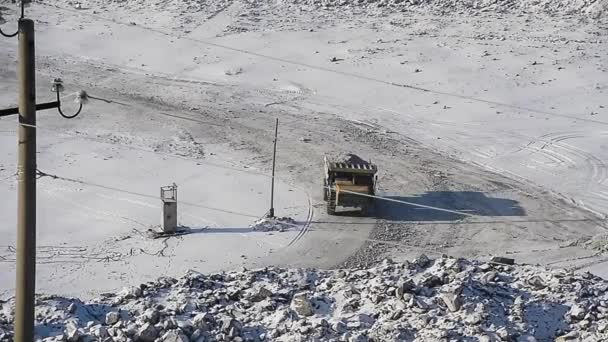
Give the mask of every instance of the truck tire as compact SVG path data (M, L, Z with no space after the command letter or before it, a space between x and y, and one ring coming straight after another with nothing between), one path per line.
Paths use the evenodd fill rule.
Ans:
M326 180L324 180L323 183L323 200L326 201L328 200L328 191L329 191Z
M329 196L328 195L327 206L327 214L331 215L335 215L336 203L336 195L335 191L328 190Z

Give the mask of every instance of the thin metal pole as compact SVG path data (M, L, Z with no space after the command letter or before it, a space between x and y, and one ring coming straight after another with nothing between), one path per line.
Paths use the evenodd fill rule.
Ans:
M271 195L270 210L268 216L272 218L275 217L274 212L274 205L273 207L274 199L274 190L275 176L276 154L277 141L278 133L278 123L279 121L277 117L276 121L275 130L274 146L273 157L272 174Z
M31 342L34 338L35 273L36 249L36 133L35 129L36 121L35 66L35 50L34 21L30 19L19 19L18 71L19 75L19 110L18 147L18 219L16 274L16 306L14 331L15 335L15 342Z

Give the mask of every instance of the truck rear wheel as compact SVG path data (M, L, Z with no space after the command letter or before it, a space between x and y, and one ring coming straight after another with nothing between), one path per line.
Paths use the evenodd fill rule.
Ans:
M326 180L324 180L323 183L323 200L326 201L328 200L328 191L329 191Z
M336 203L336 195L335 191L328 190L329 195L327 201L327 214L331 215L335 215Z

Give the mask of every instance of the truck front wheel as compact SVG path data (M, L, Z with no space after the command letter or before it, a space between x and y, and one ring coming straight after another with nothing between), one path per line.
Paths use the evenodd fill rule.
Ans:
M328 190L329 194L327 201L327 214L331 215L335 215L336 203L336 195L335 191Z

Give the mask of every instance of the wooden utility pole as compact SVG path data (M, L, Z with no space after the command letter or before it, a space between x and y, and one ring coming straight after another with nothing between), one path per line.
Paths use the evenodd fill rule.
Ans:
M273 207L274 199L274 190L275 176L276 154L277 141L278 133L278 123L279 121L277 117L276 120L275 129L274 146L273 155L272 174L271 193L270 208L269 212L268 217L274 218L275 217L274 212L274 205Z
M53 81L52 91L56 93L57 101L45 103L36 104L35 78L35 33L33 20L24 18L24 4L32 0L21 0L21 17L18 22L18 31L12 34L7 34L0 30L0 36L11 38L18 34L18 51L19 107L0 110L0 117L19 114L17 175L18 179L16 265L16 276L14 334L14 342L34 342L36 254L36 111L56 108L61 116L68 119L78 116L88 98L86 91L80 91L77 98L80 105L77 112L71 115L65 115L61 108L60 93L63 89L62 82L59 78Z
M18 181L18 221L16 269L16 302L14 328L15 342L30 342L34 340L35 273L36 263L36 122L35 64L35 49L34 20L23 18L19 20L18 40L19 109L18 148L18 165L17 169Z

